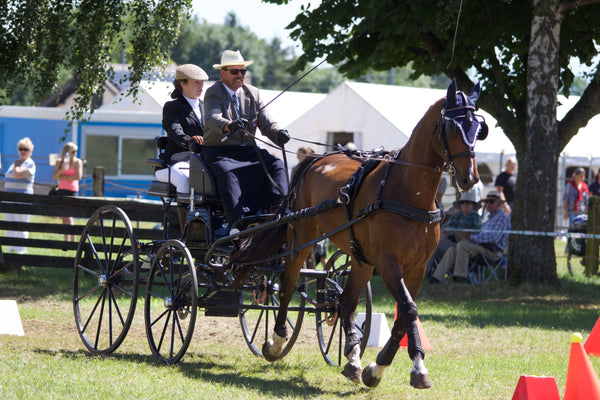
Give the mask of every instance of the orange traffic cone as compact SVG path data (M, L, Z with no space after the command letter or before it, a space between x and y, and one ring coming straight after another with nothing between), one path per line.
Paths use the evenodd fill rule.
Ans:
M593 328L591 332L584 345L585 350L588 355L592 355L600 357L600 318L599 318Z
M568 367L564 400L600 400L600 383L589 359L581 343L583 337L578 333L574 333L571 338L572 342L570 352Z
M522 375L519 379L518 384L513 395L512 400L560 400L560 397L557 385L554 377L538 376L532 376Z
M421 344L424 350L431 350L432 347L425 333L418 317L416 321L420 338ZM407 335L404 335L400 342L400 348L408 348L408 342ZM396 304L394 322L397 318L398 310L398 305Z

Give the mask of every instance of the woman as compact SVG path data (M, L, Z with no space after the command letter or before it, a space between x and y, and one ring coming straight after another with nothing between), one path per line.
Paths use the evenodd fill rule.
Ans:
M61 157L55 164L52 177L53 180L58 180L58 190L53 194L63 196L77 196L79 191L79 182L82 178L83 174L83 163L76 155L78 148L76 144L72 142L68 142L63 147ZM73 225L73 217L62 217L63 224L68 225ZM65 241L75 241L75 234L65 234Z
M31 158L32 152L34 148L32 141L27 137L20 140L17 144L19 159L13 162L5 174L6 181L5 184L5 191L19 193L33 194L33 186L36 170L35 162ZM25 214L10 214L4 213L4 221L23 222L29 222L30 216ZM24 238L28 238L28 231L6 231L6 237ZM25 247L19 246L8 246L7 250L17 252L22 254L26 251Z
M447 223L442 226L442 230L437 248L428 263L426 270L428 274L432 274L444 254L450 247L454 247L462 240L469 240L472 232L462 232L461 229L479 229L481 226L481 216L477 211L480 206L475 192L463 192L461 198L453 203L453 206L461 209L449 219ZM429 283L440 283L437 279L431 277Z
M163 110L163 117L162 124L169 140L161 157L170 167L158 170L154 174L159 181L173 184L179 193L185 194L189 192L189 168L190 148L198 152L203 144L203 104L200 99L203 89L204 81L208 80L208 76L202 68L192 64L186 64L176 68L176 78L173 83L175 88L171 95L174 100L165 103Z
M587 208L589 196L589 192L587 184L584 182L585 176L585 170L581 167L576 169L573 175L573 179L567 182L563 196L564 210L565 212L564 219L569 221L569 226L572 226L573 220L579 215L587 213Z

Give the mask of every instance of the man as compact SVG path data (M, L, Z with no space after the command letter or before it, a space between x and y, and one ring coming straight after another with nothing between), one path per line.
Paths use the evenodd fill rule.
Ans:
M515 171L517 164L515 158L509 157L505 164L505 170L498 175L494 183L497 191L504 194L508 208L513 209L515 197L517 175L516 177ZM505 210L506 213L506 207Z
M263 209L273 211L280 206L287 194L287 174L282 161L265 150L257 148L254 137L257 128L277 145L281 146L289 141L289 133L273 121L265 109L257 88L245 83L246 67L252 64L251 60L245 61L239 51L225 50L222 54L221 63L212 66L220 71L221 80L217 81L205 93L205 124L203 156L215 176L230 227L247 213L255 213ZM262 162L264 162L271 179L265 174Z
M432 275L429 283L439 283L443 281L445 276L448 271L454 268L453 276L455 282L464 283L469 283L468 272L469 260L479 254L494 261L501 257L508 240L508 234L503 233L511 228L510 217L501 210L501 206L504 201L501 194L496 191L490 191L487 196L483 201L486 205L487 219L483 222L480 232L472 234L470 240L463 240L458 243L456 247L452 247L448 249L442 258L438 266Z

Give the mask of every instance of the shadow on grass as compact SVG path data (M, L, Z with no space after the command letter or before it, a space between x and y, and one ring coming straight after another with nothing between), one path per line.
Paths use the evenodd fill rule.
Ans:
M200 380L232 387L247 388L260 392L268 398L283 398L290 395L301 395L306 398L317 398L324 395L333 396L341 398L353 394L370 391L365 387L358 387L348 381L348 391L330 390L310 383L304 376L313 368L285 361L273 363L266 363L248 362L244 367L225 360L214 354L190 354L181 362L173 366L166 366L158 362L154 357L130 353L115 353L105 356L93 355L83 350L73 351L66 350L56 351L37 348L36 353L54 357L63 357L76 360L82 358L103 359L121 362L127 362L138 365L144 363L157 368L175 369L191 379ZM282 384L282 376L285 376L285 384ZM330 369L332 373L336 373L334 369Z

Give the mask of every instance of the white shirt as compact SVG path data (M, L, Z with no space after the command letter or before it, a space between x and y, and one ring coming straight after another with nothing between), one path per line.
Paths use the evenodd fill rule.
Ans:
M184 97L188 102L197 116L200 122L202 122L202 117L201 112L199 107L200 101L198 98L194 99L189 98L184 95Z

